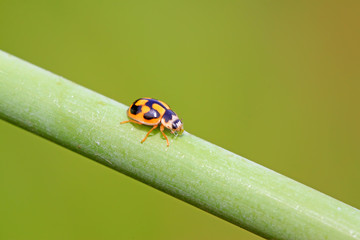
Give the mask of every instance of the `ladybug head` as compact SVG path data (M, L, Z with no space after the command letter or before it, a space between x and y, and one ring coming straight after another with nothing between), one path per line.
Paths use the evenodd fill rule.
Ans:
M183 128L183 124L180 119L177 119L173 121L171 125L171 132L173 133L177 133L181 135L182 134L184 130Z

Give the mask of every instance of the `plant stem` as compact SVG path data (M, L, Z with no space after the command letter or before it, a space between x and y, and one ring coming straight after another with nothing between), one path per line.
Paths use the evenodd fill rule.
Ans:
M165 140L158 136L152 137L142 144L140 142L150 127L130 124L120 125L120 121L127 120L126 106L8 54L0 51L0 118L41 136L167 193L261 236L271 239L342 239L360 239L360 211L352 207L310 188L246 159L185 132L182 137L175 138L170 137L170 148L166 147Z

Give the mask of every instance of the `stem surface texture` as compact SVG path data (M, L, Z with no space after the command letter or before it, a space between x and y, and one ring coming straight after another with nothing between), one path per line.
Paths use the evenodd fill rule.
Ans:
M126 106L56 75L1 51L0 52L0 118L52 141L173 196L268 239L308 240L332 239L337 240L360 239L360 211L328 196L235 154L192 135L186 132L180 137L173 137L167 132L170 142L170 147L166 147L166 142L160 135L158 130L154 131L144 143L139 143L150 127L128 123L123 125L118 124L127 119Z

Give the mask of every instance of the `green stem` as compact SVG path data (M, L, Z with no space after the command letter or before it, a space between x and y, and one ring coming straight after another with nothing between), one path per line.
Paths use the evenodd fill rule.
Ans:
M185 132L182 137L175 138L170 137L170 148L166 147L165 140L158 136L150 137L143 145L139 142L150 128L131 124L120 125L119 122L127 119L126 112L127 106L110 99L33 65L0 51L0 118L41 136L167 193L259 235L271 239L360 239L360 211L352 207L237 155Z

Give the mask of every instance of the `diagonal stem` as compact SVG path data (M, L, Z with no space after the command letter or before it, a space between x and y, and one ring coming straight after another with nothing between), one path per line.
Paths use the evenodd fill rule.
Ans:
M8 54L0 51L0 118L59 144L65 147L145 183L259 235L271 239L343 239L360 239L360 211L352 207L268 169L246 159L185 132L183 137L171 138L172 144L167 148L161 138L153 137L141 145L139 140L149 128L145 126L134 127L130 124L120 125L119 122L126 120L126 106Z

